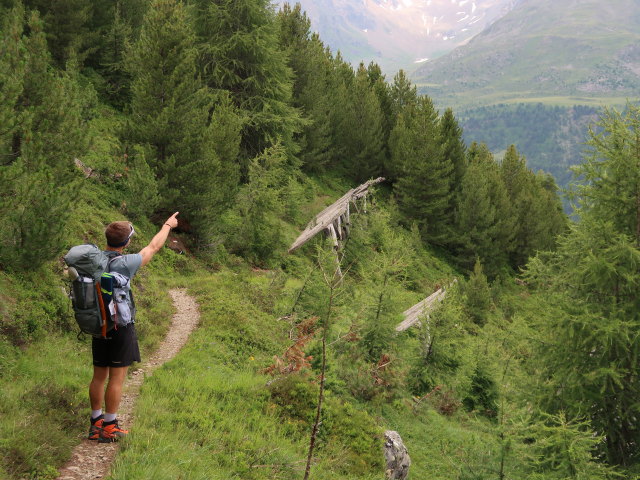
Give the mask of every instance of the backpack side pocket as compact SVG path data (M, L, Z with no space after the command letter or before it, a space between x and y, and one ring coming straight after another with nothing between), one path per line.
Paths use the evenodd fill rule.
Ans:
M92 278L79 276L72 283L71 296L74 309L83 310L93 309L97 307L97 301L95 287L95 285Z

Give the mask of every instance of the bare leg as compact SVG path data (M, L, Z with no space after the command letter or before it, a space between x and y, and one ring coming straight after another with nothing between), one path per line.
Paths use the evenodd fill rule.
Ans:
M128 367L109 367L109 379L106 390L105 397L105 413L117 413L121 399L123 386L127 373Z
M100 367L94 366L94 373L89 388L89 393L91 408L93 410L97 410L102 409L102 406L104 398L104 388L105 382L109 373L109 367Z

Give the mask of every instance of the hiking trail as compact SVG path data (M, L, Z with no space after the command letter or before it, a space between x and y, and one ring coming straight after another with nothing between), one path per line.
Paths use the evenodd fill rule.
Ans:
M200 317L198 306L194 298L187 294L185 290L173 289L168 292L172 298L175 311L167 335L159 347L151 356L147 362L143 362L134 370L130 370L124 389L118 415L121 425L126 429L131 429L134 424L133 412L135 403L144 379L152 374L154 370L173 358L184 345L192 331L196 328ZM100 443L88 440L84 430L78 438L82 438L81 442L73 451L70 459L60 470L60 474L57 480L92 480L101 479L109 475L111 466L119 447L118 443Z

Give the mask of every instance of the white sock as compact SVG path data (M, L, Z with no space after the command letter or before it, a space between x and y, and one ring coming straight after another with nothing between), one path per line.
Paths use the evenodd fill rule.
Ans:
M94 419L98 418L101 414L102 416L102 409L97 409L99 410L92 410L91 413L91 418Z
M107 423L116 420L117 413L105 413L104 416L104 422Z

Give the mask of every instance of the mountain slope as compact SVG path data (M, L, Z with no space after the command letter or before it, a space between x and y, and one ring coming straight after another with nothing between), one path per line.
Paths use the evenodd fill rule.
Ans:
M389 74L401 68L408 70L416 64L442 55L463 44L513 7L516 0L364 0L357 2L345 0L299 0L312 22L312 29L318 32L325 43L335 51L339 50L351 64L375 61Z
M426 63L415 72L413 77L423 92L430 95L440 104L454 106L465 106L528 98L575 96L610 99L613 103L618 98L636 95L640 86L640 14L637 0L615 0L607 3L593 0L557 2L552 0L523 0L511 11L465 45L436 60ZM574 98L567 103L584 103Z

